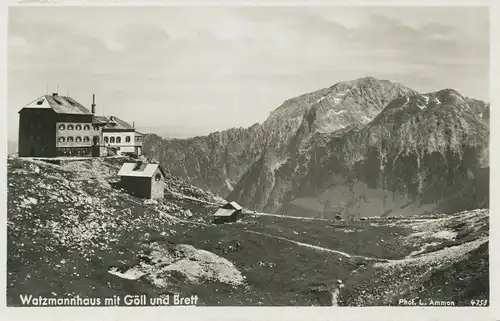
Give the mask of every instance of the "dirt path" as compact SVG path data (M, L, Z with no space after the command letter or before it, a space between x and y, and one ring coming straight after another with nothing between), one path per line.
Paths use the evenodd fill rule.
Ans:
M268 216L284 218L289 219L303 220L316 221L322 221L326 222L327 221L331 221L331 220L319 218L304 217L292 216L283 215L279 214L261 213L256 213L251 212L247 213L244 213L244 215L249 215L264 216Z
M306 243L301 242L270 234L259 232L248 230L246 230L246 232L265 236L285 241L304 247L305 247L317 250L323 252L335 253L348 258L359 258L369 260L381 261L385 262L392 261L390 260L384 259L364 256L358 255L352 255L344 252L323 247Z
M304 247L310 248L319 251L333 253L349 258L363 258L361 259L380 261L387 262L392 260L369 257L357 255L353 255L340 251L334 250L327 248L297 241L292 240L282 237L260 232L248 230L245 230L246 232L278 239L292 243ZM175 221L196 225L205 226L211 226L210 224L195 222L179 218L172 215L164 212L153 207L149 207L158 212ZM280 216L288 218L287 216L272 214L261 214L263 215L276 216ZM296 219L314 220L314 218L305 218L293 217ZM145 205L141 203L134 200L131 200L140 205ZM318 220L323 220L321 219L315 219Z
M216 203L207 201L197 198L185 195L182 194L178 192L170 191L171 194L179 198L178 200L184 201L187 200L199 203L200 204L209 205L219 207L217 206L221 206L221 204Z

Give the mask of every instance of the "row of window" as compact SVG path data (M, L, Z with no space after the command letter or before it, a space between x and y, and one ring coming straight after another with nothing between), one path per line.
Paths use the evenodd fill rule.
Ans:
M69 136L68 137L60 136L58 140L60 142L90 142L90 137L86 136L82 137L78 136L75 137ZM121 143L122 141L121 137L104 137L104 143ZM125 142L129 143L131 141L131 137L130 136L126 136L125 138ZM94 140L98 145L99 141L99 137L98 136L94 136Z
M86 136L83 137L83 138L79 136L74 137L70 136L66 137L59 137L58 141L61 142L90 142L90 137ZM98 137L95 138L98 140Z
M104 143L121 143L121 137L104 137ZM126 136L125 138L125 142L129 143L131 141L131 137L130 136Z
M58 130L82 130L82 125L71 125L73 124L68 125L60 124L58 128L60 129ZM83 128L83 130L88 131L90 130L90 125L84 125ZM95 126L92 126L94 131L99 131L99 127L94 125Z

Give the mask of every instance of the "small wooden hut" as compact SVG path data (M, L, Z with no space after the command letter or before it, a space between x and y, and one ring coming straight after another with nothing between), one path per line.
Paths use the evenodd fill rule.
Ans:
M219 208L215 214L214 215L214 223L219 224L229 222L235 222L240 218L241 218L243 208L237 203L233 201L232 201Z
M146 199L163 199L164 195L165 177L165 172L159 164L145 163L141 161L134 163L124 163L121 168L118 174L120 177L120 187L125 189L129 194Z

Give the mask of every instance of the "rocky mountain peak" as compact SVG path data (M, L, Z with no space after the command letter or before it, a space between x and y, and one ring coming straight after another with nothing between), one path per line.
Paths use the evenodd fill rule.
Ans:
M457 90L447 89L429 93L419 93L396 82L367 77L343 82L289 99L276 109L262 125L257 124L247 129L235 129L189 140L145 142L145 151L154 150L167 168L172 168L172 172L196 185L213 190L250 208L262 210L295 213L290 215L313 215L319 211L324 215L336 215L333 209L327 211L319 200L329 199L345 215L385 215L392 212L402 215L438 211L462 210L484 206L488 201L488 168L489 104L461 95Z
M403 96L416 93L416 92L400 84L386 80L379 80L372 77L365 77L345 82L340 82L330 87L326 93L311 104L310 108L305 113L310 133L331 133L351 126L355 124L366 124L372 120L389 102Z

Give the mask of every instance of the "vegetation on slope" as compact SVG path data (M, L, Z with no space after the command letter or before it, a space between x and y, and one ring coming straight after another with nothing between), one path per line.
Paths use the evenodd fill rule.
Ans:
M471 300L488 300L489 296L488 249L488 210L476 210L457 214L432 221L408 222L407 225L415 231L399 241L412 243L421 249L412 252L403 259L374 264L373 269L358 274L346 283L347 289L341 293L339 300L344 305L399 305L401 300L421 302L425 305L435 301L453 301L454 306L471 306ZM369 287L370 291L365 290Z
M442 274L449 284L460 281L455 275L477 275L481 283L451 297L458 301L488 290L483 287L488 261L483 251L479 261L471 262L467 255L475 255L471 244L482 242L486 232L487 211L460 213L453 224L439 225L439 220L424 221L432 225L417 225L422 221L374 220L341 223L325 220L306 220L255 214L246 214L241 222L213 226L210 215L221 199L170 176L164 203L144 202L113 187L121 159L74 161L60 166L31 160L8 158L8 230L7 301L9 306L21 305L20 294L53 298L76 297L110 297L114 295L145 294L151 297L160 297L178 293L185 296L198 295L198 305L363 305L392 304L392 297L379 292L391 279L401 277L396 273L390 274L384 265L406 260L407 256L426 257L455 244L469 246L443 264L433 268L433 272ZM446 285L439 279L423 276L416 280L431 294L440 289L446 292ZM361 301L349 300L356 291L366 291ZM457 237L450 239L448 229L457 228ZM428 238L412 235L421 232L431 233Z
M183 208L175 202L164 204L159 212L153 205L144 204L137 199L112 188L111 184L105 183L115 175L118 167L105 161L95 161L87 166L78 165L60 166L18 159L9 159L8 240L8 305L20 305L20 294L50 297L110 297L114 295L137 294L142 293L151 296L158 296L170 293L195 294L199 296L199 304L222 305L304 305L317 304L315 296L307 291L308 284L342 277L347 273L349 264L336 260L335 256L327 255L277 240L264 239L257 235L244 232L243 227L221 227L196 223L197 219L209 221L208 217L198 217L206 214L193 212L192 221L181 221L176 217L184 217ZM122 279L108 272L117 269L122 272L142 264L147 257L157 246L172 248L181 244L186 244L223 256L232 261L246 278L246 285L237 287L217 280L203 279L199 281L191 281L186 277L197 267L194 263L189 266L191 270L181 269L175 273L162 272L151 278L145 277L135 280ZM237 251L231 252L227 249L236 242L243 244ZM289 266L290 258L298 258L299 262L290 271Z

